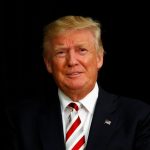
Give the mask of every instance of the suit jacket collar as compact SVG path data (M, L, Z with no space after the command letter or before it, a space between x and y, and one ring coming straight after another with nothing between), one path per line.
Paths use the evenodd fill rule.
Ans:
M117 96L113 95L110 94L106 92L101 88L100 88L99 92L99 96L97 102L95 110L93 117L93 118L89 135L89 138L88 138L86 150L90 150L94 148L94 150L99 150L99 148L104 149L106 149L106 147L110 138L113 133L115 126L116 120L113 114L113 113L116 109L117 105L117 101L116 100Z
M87 143L86 150L90 150L94 148L94 150L98 150L101 146L101 149L106 149L107 144L113 132L113 128L115 127L115 123L117 122L114 116L115 115L112 115L116 108L117 103L116 100L116 96L109 94L100 88L99 89L99 95L95 109L92 122L88 140ZM39 123L40 135L42 143L43 150L55 149L56 150L65 150L65 145L64 140L63 129L61 113L60 104L58 97L58 94L57 96L55 95L55 99L56 99L55 103L50 103L50 101L53 97L49 97L48 99L48 103L49 103L45 108L45 104L41 114L39 118ZM100 142L99 138L100 139L102 140Z
M43 150L48 150L52 149L59 150L65 150L64 138L63 131L62 119L61 114L60 105L59 101L58 96L55 95L55 99L57 99L52 103L49 102L53 99L54 99L54 96L50 97L47 98L47 102L41 110L43 112L39 113L41 114L39 118L39 126L40 132L41 144L43 148Z

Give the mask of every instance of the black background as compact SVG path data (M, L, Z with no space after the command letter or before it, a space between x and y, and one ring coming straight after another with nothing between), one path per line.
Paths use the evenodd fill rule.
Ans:
M149 25L150 11L148 7L149 5L145 3L129 1L114 2L104 1L106 2L98 1L64 1L48 1L50 2L42 1L29 2L19 0L21 1L5 1L4 10L4 30L2 28L2 32L4 31L4 48L2 48L2 85L2 97L3 95L2 103L7 104L12 103L22 97L27 96L32 96L38 93L43 93L45 85L50 87L52 82L51 79L45 69L42 57L42 41L43 27L51 21L65 15L76 15L89 16L101 21L103 30L102 37L106 54L104 60L104 66L100 72L98 81L105 90L117 94L140 99L145 102L150 104L150 97L149 90L150 80L149 65L150 61L149 57L150 43L150 37L149 39L150 32Z

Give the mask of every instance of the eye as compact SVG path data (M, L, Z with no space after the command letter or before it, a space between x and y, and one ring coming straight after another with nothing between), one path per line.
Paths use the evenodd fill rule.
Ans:
M79 51L81 55L83 55L87 53L89 51L85 48L80 48Z
M56 52L56 56L60 57L64 57L66 53L64 52L66 51L60 51L62 50Z

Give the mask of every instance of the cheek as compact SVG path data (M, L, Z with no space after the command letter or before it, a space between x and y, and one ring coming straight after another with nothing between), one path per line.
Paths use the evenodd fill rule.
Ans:
M91 58L91 62L90 60L86 66L88 71L90 75L96 75L98 73L99 65L96 59L96 58L92 59Z
M64 72L64 66L62 62L55 60L57 61L53 61L52 64L52 69L55 74L59 74L63 72Z
M97 65L96 61L92 59L91 61L84 62L84 67L88 73L89 75L94 74L95 74L95 73L97 69Z

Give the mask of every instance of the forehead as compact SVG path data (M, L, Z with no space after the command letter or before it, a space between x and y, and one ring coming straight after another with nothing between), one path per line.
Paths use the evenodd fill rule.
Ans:
M52 45L55 46L60 46L75 45L85 45L93 43L94 38L92 33L90 32L92 31L90 31L86 29L87 30L83 29L85 30L71 30L67 31L64 33L62 33L58 35L54 38L52 40Z

